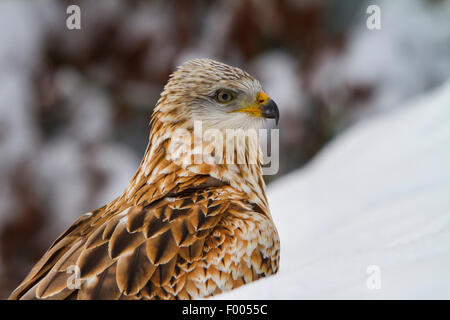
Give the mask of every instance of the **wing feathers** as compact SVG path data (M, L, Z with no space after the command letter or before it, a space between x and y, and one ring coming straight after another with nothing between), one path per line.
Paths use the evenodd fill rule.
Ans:
M120 255L131 250L132 250L145 241L144 235L140 232L130 233L127 229L127 225L126 221L121 221L117 226L114 231L111 237L109 244L109 253L112 259L114 259Z
M80 289L78 293L77 299L82 300L115 300L119 298L122 293L117 284L116 277L116 265L114 264L109 267L101 274L90 279L82 284Z
M172 259L166 263L159 265L158 268L154 273L151 279L152 283L156 285L161 287L162 286L169 282L169 281L173 275L175 268L176 263L176 259Z
M120 257L117 264L117 283L121 291L123 291L125 295L136 294L145 286L145 284L149 281L156 269L155 265L151 263L146 254L145 243L136 249L130 254Z
M178 252L179 247L175 241L170 230L168 230L158 237L153 238L146 240L146 248L147 254L151 262L156 265L163 264L169 262Z
M269 274L278 268L278 260L269 256L278 253L256 245L250 234L255 228L254 222L246 221L250 215L243 215L244 219L236 225L229 217L236 216L249 208L248 204L241 202L236 194L232 194L229 187L213 188L199 190L187 195L168 197L152 202L121 209L118 205L112 204L101 211L96 211L89 221L89 216L84 216L57 241L35 267L20 287L13 293L12 298L33 299L157 299L189 299L218 293L254 280L265 274ZM74 265L79 267L81 284L80 288L70 289L67 284L72 273L67 273L68 268ZM139 190L151 190L152 186L142 185ZM246 260L236 260L237 254L241 254ZM203 183L206 179L200 178L198 184ZM142 197L146 196L144 191Z
M56 294L60 292L67 287L68 281L70 274L65 272L60 272L53 270L42 279L36 289L36 298L46 298L52 295Z
M170 225L159 218L155 215L151 215L148 219L145 224L146 225L144 231L146 237L149 238L154 238L161 235L163 233L167 231L170 227Z
M83 251L77 261L77 265L79 266L80 270L80 279L86 279L91 277L101 272L114 263L114 260L109 256L108 243L105 243L96 247L87 249Z
M174 223L171 230L176 243L179 247L183 247L191 245L196 239L195 235L195 230L191 223L187 220L181 220Z
M85 240L81 239L79 241L72 245L70 249L61 257L55 265L54 268L57 271L65 271L71 266L75 265L78 258L83 248L84 241Z
M143 214L143 208L140 206L135 207L131 208L128 214L127 229L129 233L135 232L141 229L144 223L145 214Z
M103 225L98 228L91 234L86 242L86 248L90 248L95 247L99 245L103 244L109 240L105 239L104 239L103 235L107 226L107 225L105 222Z

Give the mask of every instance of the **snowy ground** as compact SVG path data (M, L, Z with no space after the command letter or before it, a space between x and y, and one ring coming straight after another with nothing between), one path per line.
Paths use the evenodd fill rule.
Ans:
M351 26L345 33L346 45L338 50L329 41L334 38L317 25L303 35L294 28L275 30L292 24L298 13L314 9L315 5L304 3L301 10L290 18L278 10L267 10L274 1L254 2L254 8L242 11L235 5L230 12L226 1L208 8L200 3L193 17L206 17L201 30L186 28L186 36L177 37L177 25L183 26L184 14L163 2L146 2L133 9L122 1L81 1L83 31L69 31L65 29L66 3L55 1L4 1L0 2L0 79L0 279L0 297L7 295L49 243L81 214L106 203L121 193L136 169L146 144L146 123L140 122L142 111L156 101L165 80L164 71L190 57L209 56L238 62L248 51L245 34L272 43L253 52L242 66L256 76L279 105L281 113L281 140L285 153L297 147L279 166L285 172L305 161L300 142L310 136L319 139L314 144L321 146L322 128L336 125L327 122L316 124L315 99L323 100L338 128L347 125L347 116L354 121L365 119L381 110L387 112L400 106L405 99L435 87L450 77L450 1L376 0L382 11L382 31L371 31L365 27L366 16L364 1L354 12L355 1L342 2L337 8L345 14L328 15L333 25L352 20ZM448 179L448 120L444 116L446 104L423 106L367 123L362 123L325 150L309 167L271 186L271 205L283 242L281 277L230 294L244 296L264 285L272 290L251 295L271 294L275 297L395 297L409 294L413 297L438 295L448 297L448 261L433 262L446 248L434 243L446 243ZM120 25L119 35L108 40L112 47L81 71L74 56L89 57L96 47L97 31L113 24ZM148 41L152 44L138 69L150 69L152 77L124 77L116 71L135 64L121 56ZM382 274L382 290L370 292L365 286L367 264L379 264ZM310 40L319 41L316 69L307 76L302 46L310 47ZM274 11L267 19L247 19L243 36L232 36L235 28L243 30L238 18L248 11L265 13ZM52 68L51 42L69 60ZM373 88L367 99L353 99L353 88ZM285 208L277 206L286 203L285 194L300 202ZM291 241L288 225L293 219L299 223ZM232 55L220 57L223 44L232 48ZM123 91L111 93L104 89L112 84ZM124 130L141 124L144 131ZM45 220L45 228L40 227L37 216ZM402 250L411 250L410 262ZM291 274L297 274L295 283L288 279ZM420 239L418 247L412 246L413 239ZM306 122L318 131L305 129ZM20 225L30 227L17 233ZM47 122L47 114L57 118Z
M280 274L216 297L220 299L379 299L450 298L450 81L443 87L392 112L371 120L359 123L326 147L309 166L275 182L269 190L269 204L282 241ZM366 272L372 264L379 268L380 289L368 289L367 281L377 274Z

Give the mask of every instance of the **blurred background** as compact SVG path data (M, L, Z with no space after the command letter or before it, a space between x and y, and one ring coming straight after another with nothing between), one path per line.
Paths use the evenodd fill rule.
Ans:
M209 57L243 68L259 79L280 109L280 170L277 176L266 176L269 183L304 165L331 140L352 125L398 108L405 101L437 87L450 78L450 1L438 0L360 1L319 0L139 1L97 0L75 1L5 1L0 1L0 298L6 298L57 236L80 215L112 200L122 192L138 166L147 144L151 112L169 75L177 65L191 58ZM75 3L81 7L81 30L68 30L66 26L66 7ZM381 30L368 30L366 9L371 3L381 7Z

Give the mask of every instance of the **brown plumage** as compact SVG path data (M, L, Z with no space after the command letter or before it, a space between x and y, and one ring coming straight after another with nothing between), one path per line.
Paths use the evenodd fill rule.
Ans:
M197 59L184 64L173 73L158 102L152 117L149 144L139 168L123 194L105 206L83 215L56 240L19 286L11 295L9 299L190 299L210 296L242 285L277 272L279 261L279 239L269 212L261 170L260 151L256 141L248 135L243 153L235 150L231 153L235 158L242 157L242 163L194 161L199 151L192 147L197 136L194 121L201 121L203 129L216 129L223 135L226 129L255 129L260 127L264 118L279 118L276 106L262 91L259 82L242 70L208 59ZM200 141L204 151L213 146L211 141ZM225 152L215 148L215 156L225 156ZM181 136L176 129L184 129ZM256 155L255 163L249 160Z

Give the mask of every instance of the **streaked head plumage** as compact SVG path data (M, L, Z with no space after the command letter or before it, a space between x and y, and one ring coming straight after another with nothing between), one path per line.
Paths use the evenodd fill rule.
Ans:
M171 76L162 94L156 110L164 114L163 118L167 121L171 121L170 114L175 122L184 122L184 126L189 126L196 120L200 120L205 127L211 127L219 129L252 128L258 128L262 126L265 118L278 118L278 110L272 100L263 92L261 84L252 76L239 68L209 59L194 59L182 64Z

